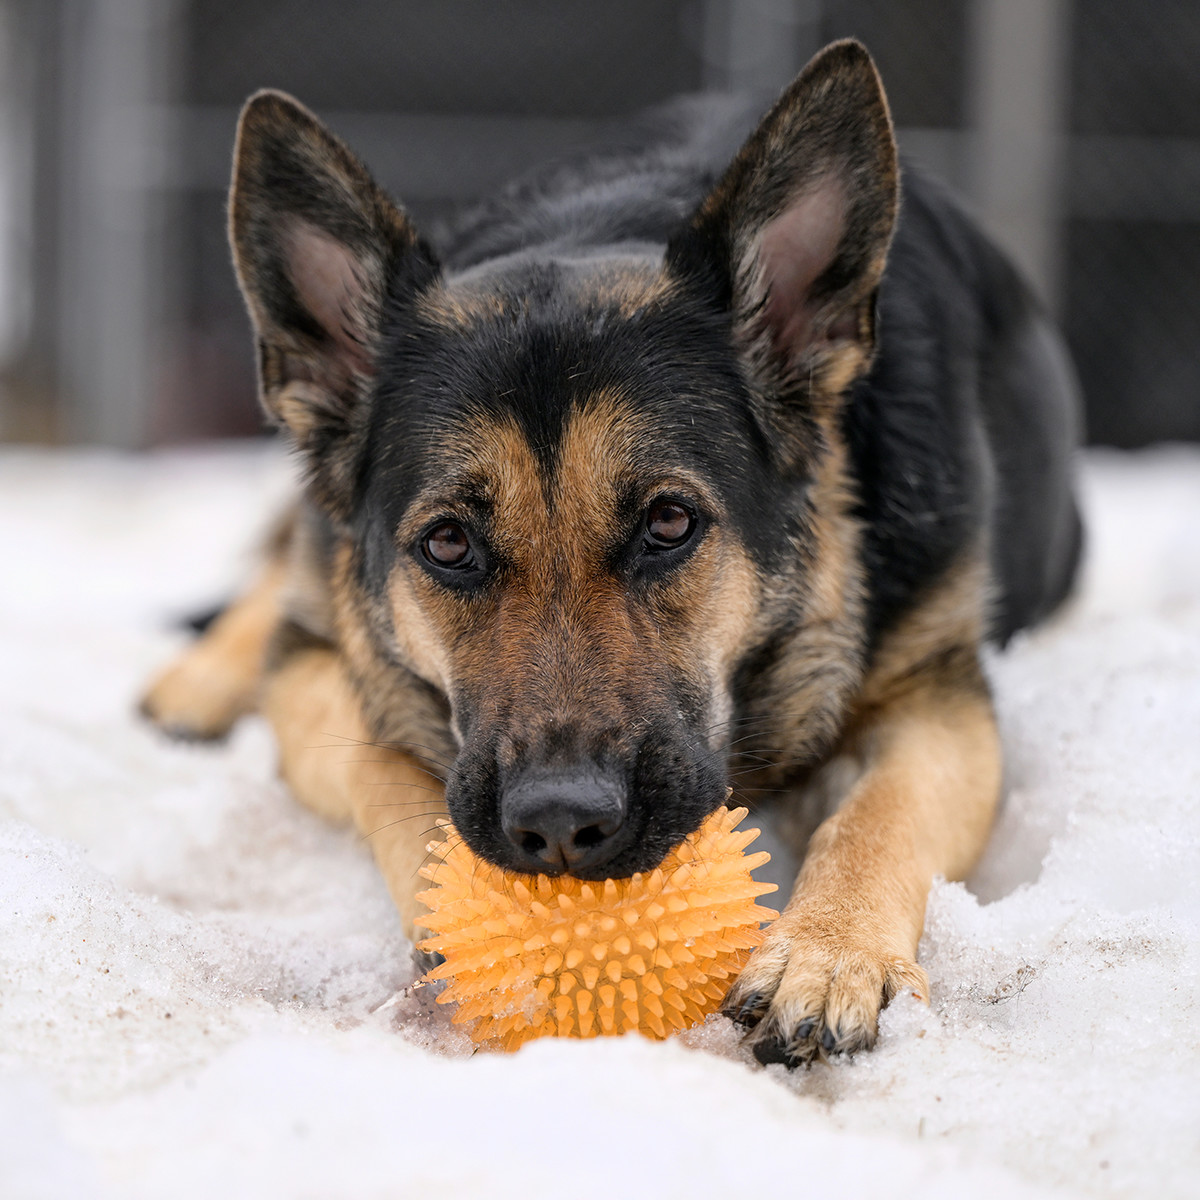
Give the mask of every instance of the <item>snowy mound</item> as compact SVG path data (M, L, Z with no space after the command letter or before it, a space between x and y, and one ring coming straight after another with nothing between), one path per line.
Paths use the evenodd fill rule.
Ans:
M933 982L930 1007L902 998L886 1012L875 1052L795 1074L755 1066L724 1018L665 1045L639 1039L536 1043L509 1057L479 1055L419 993L409 994L410 954L366 845L295 806L274 777L271 738L254 720L221 749L169 745L130 715L139 686L181 640L171 621L227 594L288 479L279 454L255 447L143 458L5 452L0 458L0 1197L527 1197L886 1196L915 1198L1056 1196L1195 1197L1200 1189L1200 452L1180 450L1088 459L1084 482L1091 548L1083 592L1069 612L991 663L1007 748L1006 804L984 861L970 883L934 887L921 956Z

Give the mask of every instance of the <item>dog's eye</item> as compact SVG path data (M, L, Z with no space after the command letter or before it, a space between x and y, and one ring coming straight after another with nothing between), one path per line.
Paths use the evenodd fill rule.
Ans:
M471 544L467 534L461 525L453 522L444 522L431 530L426 536L423 543L423 551L427 558L436 565L451 568L469 565L471 558Z
M678 501L660 500L650 506L646 515L646 540L649 547L657 549L671 549L682 545L692 536L697 524L695 515Z

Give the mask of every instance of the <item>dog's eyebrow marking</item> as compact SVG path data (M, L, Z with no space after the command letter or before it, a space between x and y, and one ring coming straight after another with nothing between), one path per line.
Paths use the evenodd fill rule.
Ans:
M472 510L476 518L489 524L501 542L511 540L534 548L542 544L553 521L556 543L606 545L630 508L641 508L663 493L680 493L697 501L713 518L721 519L725 506L708 481L681 463L654 463L654 427L618 390L605 390L585 395L571 409L556 447L533 445L514 417L503 415L476 418L466 429L454 462L448 465L439 478L415 497L395 534L400 544L413 540L427 523L441 514Z
M548 506L547 483L532 447L512 416L472 421L459 449L460 457L427 492L416 499L404 528L415 531L452 497L474 508L478 514L489 521L497 549L503 552L510 543L536 544L545 527L545 514Z

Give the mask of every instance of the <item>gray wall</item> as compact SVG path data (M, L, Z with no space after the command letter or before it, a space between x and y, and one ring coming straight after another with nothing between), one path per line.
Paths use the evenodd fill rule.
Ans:
M685 89L781 86L823 41L850 34L864 38L879 60L907 152L959 187L1064 321L1086 386L1092 438L1126 446L1164 438L1200 438L1200 299L1200 6L1193 0L811 0L509 0L355 0L0 0L0 269L0 436L144 445L257 431L248 333L224 244L223 195L236 108L250 91L267 84L294 92L344 134L421 221L434 219L541 158L575 146L623 115Z

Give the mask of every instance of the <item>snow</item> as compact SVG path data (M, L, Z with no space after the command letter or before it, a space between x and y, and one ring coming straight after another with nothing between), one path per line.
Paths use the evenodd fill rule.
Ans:
M875 1052L795 1074L755 1065L724 1018L663 1045L637 1038L532 1044L513 1056L480 1055L411 981L410 950L364 844L297 807L276 780L269 733L250 720L220 749L166 743L130 714L139 686L180 640L172 619L222 597L246 569L255 540L290 483L279 452L254 445L130 458L95 452L0 451L0 1196L7 1198L398 1197L602 1196L1192 1197L1200 1188L1200 452L1171 447L1129 456L1092 452L1082 466L1091 547L1082 594L1067 613L990 662L1007 748L1006 802L986 857L969 884L935 885L921 953L933 986L929 1007L904 997L886 1012Z

